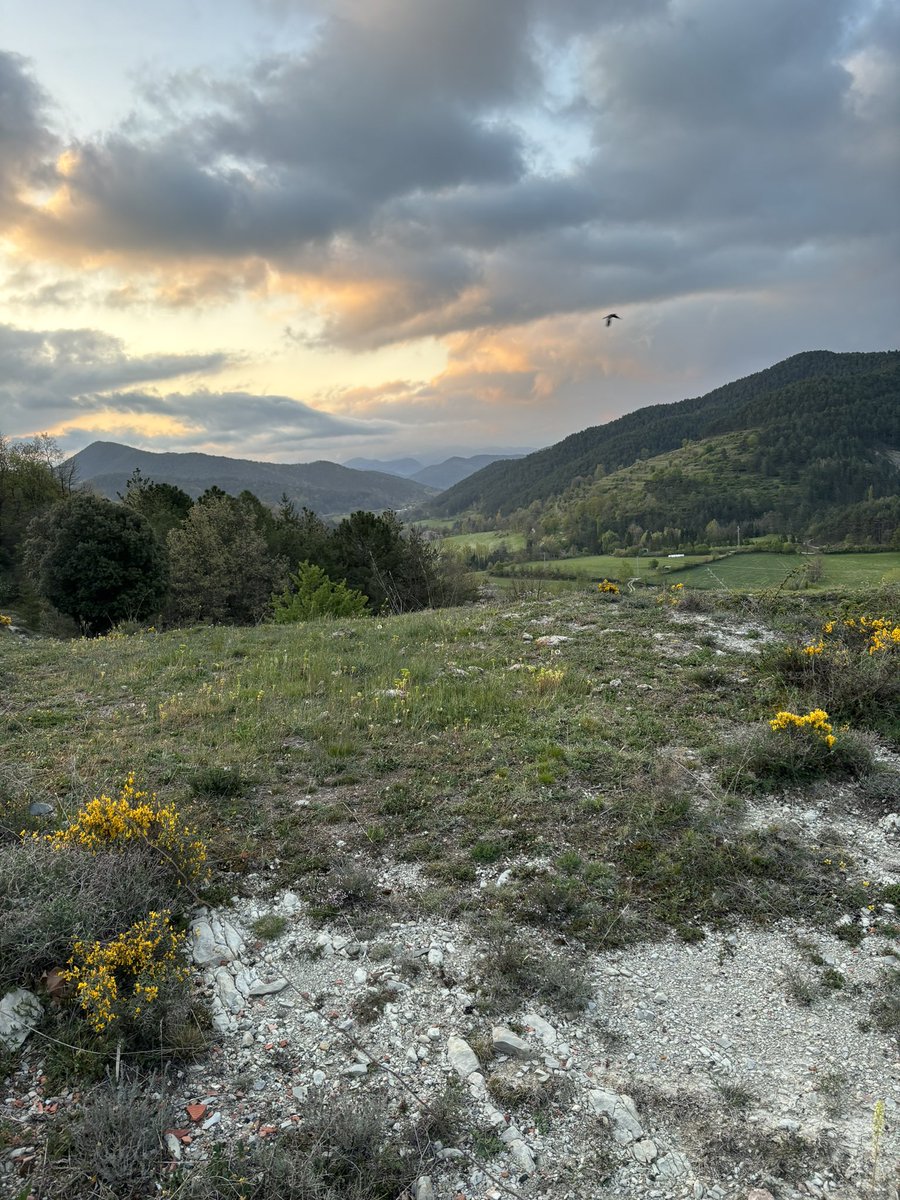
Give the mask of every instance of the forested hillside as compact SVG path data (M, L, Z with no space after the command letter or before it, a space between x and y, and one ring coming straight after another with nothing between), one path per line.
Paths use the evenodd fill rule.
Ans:
M789 504L794 521L819 520L828 509L875 500L897 493L899 473L889 453L900 449L900 352L838 354L819 350L796 355L768 369L722 387L702 397L640 409L605 425L587 429L519 461L496 463L445 492L429 506L434 514L448 517L473 509L488 516L509 514L565 495L564 507L588 501L601 517L610 487L597 482L635 464L653 461L653 487L643 499L632 494L628 513L617 498L614 518L647 525L672 515L671 505L684 502L681 472L688 471L692 488L706 496L685 518L694 524L731 515L746 519ZM665 461L663 457L691 443L740 432L744 439L727 444L733 465L724 479L696 468L697 455ZM745 483L743 496L734 496L735 475Z
M94 442L69 460L78 481L110 499L124 492L127 481L136 468L156 482L179 487L195 500L208 488L214 486L233 496L248 490L267 504L278 504L284 496L300 507L306 506L323 515L341 515L357 509L383 510L399 509L426 499L432 489L418 482L382 472L356 470L328 461L289 464L253 461L199 453L162 453L145 451L115 443Z

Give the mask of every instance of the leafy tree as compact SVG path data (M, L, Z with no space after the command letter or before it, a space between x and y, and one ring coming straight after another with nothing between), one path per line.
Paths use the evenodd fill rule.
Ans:
M140 468L136 468L126 484L126 494L119 497L127 507L145 517L160 540L164 545L169 532L181 524L193 506L192 498L180 487L167 483L157 483L141 474Z
M291 563L307 561L318 564L333 578L337 577L333 531L315 512L306 507L298 511L293 501L284 495L275 516L275 526L268 544L272 552Z
M339 524L333 535L334 563L331 577L344 578L349 586L365 593L373 610L399 612L464 603L474 597L475 589L458 563L452 558L442 559L436 547L425 540L420 531L414 528L406 530L393 511L379 515L358 510Z
M28 525L38 514L69 494L72 483L71 473L61 466L62 454L54 441L46 435L41 435L29 441L13 442L0 435L0 593L10 597L18 593L22 585L21 570L23 546Z
M59 611L74 618L86 634L93 635L107 631L121 620L138 619L156 612L166 592L167 576L164 552L145 518L125 507L83 492L58 502L30 524L25 561L39 594L53 604Z
M336 617L360 616L365 613L368 605L367 597L361 592L349 589L344 581L334 582L322 568L306 561L299 564L297 572L289 575L289 582L283 593L273 597L275 623L291 623L309 620L325 616Z
M253 623L263 618L269 608L271 595L282 572L282 565L271 553L257 526L254 512L246 505L224 494L206 495L191 510L183 523L169 533L167 541L172 581L172 617L177 620L235 623Z

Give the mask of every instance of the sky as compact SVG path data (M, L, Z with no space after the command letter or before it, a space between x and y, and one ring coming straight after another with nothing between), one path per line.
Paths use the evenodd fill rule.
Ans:
M538 447L645 405L695 396L804 350L886 350L900 347L900 9L892 0L357 0L0 0L0 434L17 440L48 431L69 454L100 438L155 450L196 451L283 462L417 456L431 462L458 453Z

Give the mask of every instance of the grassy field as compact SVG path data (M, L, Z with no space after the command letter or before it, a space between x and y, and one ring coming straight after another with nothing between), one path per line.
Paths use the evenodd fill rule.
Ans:
M311 892L339 857L355 853L419 861L465 905L474 901L475 864L483 859L509 860L538 851L550 860L575 852L590 873L649 819L642 807L657 804L650 781L679 762L714 762L737 723L762 719L797 697L777 678L756 672L735 683L745 665L719 655L715 638L704 632L676 658L660 653L660 638L678 647L682 638L651 594L607 602L593 593L570 593L485 607L389 618L250 628L205 628L66 642L2 640L0 675L3 693L2 774L8 829L18 828L28 802L48 799L65 816L100 791L113 792L129 772L191 812L208 836L221 869L253 869L274 856L280 860L277 882ZM686 918L677 896L639 906L649 929L657 906L678 923ZM611 894L640 888L656 868L649 862L611 884ZM567 638L556 646L539 644L542 633ZM585 935L599 920L596 915L577 923ZM705 908L692 888L691 913ZM803 607L795 604L792 622L803 621Z
M873 587L886 580L896 582L900 577L900 552L884 552L869 554L834 554L814 557L761 553L735 555L704 567L700 566L679 573L678 580L687 586L708 589L726 588L742 591L753 591L779 585L791 571L801 570L811 562L821 563L821 577L810 582L809 587L821 590Z
M878 817L896 793L896 772L874 766L869 744L855 733L900 710L900 679L891 649L881 662L861 650L826 673L830 659L755 653L770 625L791 645L807 644L833 610L805 593L761 603L729 595L683 597L663 587L607 596L581 586L559 595L539 594L544 581L509 581L524 590L472 608L290 626L196 628L65 641L20 638L0 626L0 894L20 900L0 925L0 981L36 987L40 973L64 962L75 937L106 944L148 910L166 910L183 929L195 899L226 909L237 895L261 903L287 886L299 893L310 921L372 945L398 922L452 922L481 965L466 986L512 1015L531 995L564 1012L584 1012L590 955L671 934L691 942L743 920L768 927L787 919L849 939L863 937L860 925L838 926L839 916L900 901L898 885L871 884L871 866L823 825L808 841L802 829L746 820L746 796L792 788L802 805L820 802L802 791L839 779L842 805ZM192 829L158 856L152 839L104 840L96 860L82 842L53 847L22 832L76 829L92 796L116 796L129 773ZM90 1028L74 1001L48 1006L41 1035L50 1040L45 1077L54 1094L99 1078L121 1049L117 1030ZM205 1053L204 1004L181 974L126 1036L125 1052L162 1058L164 1046ZM52 1186L36 1194L82 1200L96 1175L96 1108L113 1083L81 1109L81 1151L57 1139L46 1166ZM257 1140L249 1160L236 1159L234 1190L218 1189L215 1159L195 1165L185 1200L242 1195L247 1173L266 1177L265 1144ZM813 730L775 732L768 720L782 708L799 713L825 702L836 715L833 747ZM137 1126L160 1080L151 1073L128 1092L113 1090L112 1132L130 1112ZM197 835L208 848L211 879L175 880L173 854ZM380 882L400 864L417 886L400 890ZM353 1191L365 1200L409 1194L409 1179L392 1190ZM897 936L892 917L880 915L872 930L885 939ZM18 1079L16 1054L3 1058L1 1075ZM900 589L877 600L900 616ZM48 817L29 813L35 801L53 806ZM57 1181L66 1170L76 1183L63 1193ZM285 1200L320 1192L280 1191Z
M648 582L655 582L665 573L683 570L686 566L703 563L710 556L691 556L670 560L664 555L650 555L625 558L611 555L593 555L574 558L541 559L521 564L525 570L538 572L542 570L557 571L575 575L588 581L598 581L604 578L612 580L626 581L630 579L642 579ZM656 571L650 567L651 560L660 563Z
M475 533L451 535L444 538L442 544L445 548L467 551L480 552L489 552L504 546L510 553L523 550L525 546L525 535L520 533L497 531L487 531L480 533Z

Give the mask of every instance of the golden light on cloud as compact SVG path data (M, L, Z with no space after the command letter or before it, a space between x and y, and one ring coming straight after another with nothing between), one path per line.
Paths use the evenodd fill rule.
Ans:
M160 438L180 436L202 432L202 425L177 417L161 414L150 414L123 412L110 409L98 409L93 412L81 414L40 432L46 432L57 439L73 433L96 433L137 436L149 438Z

